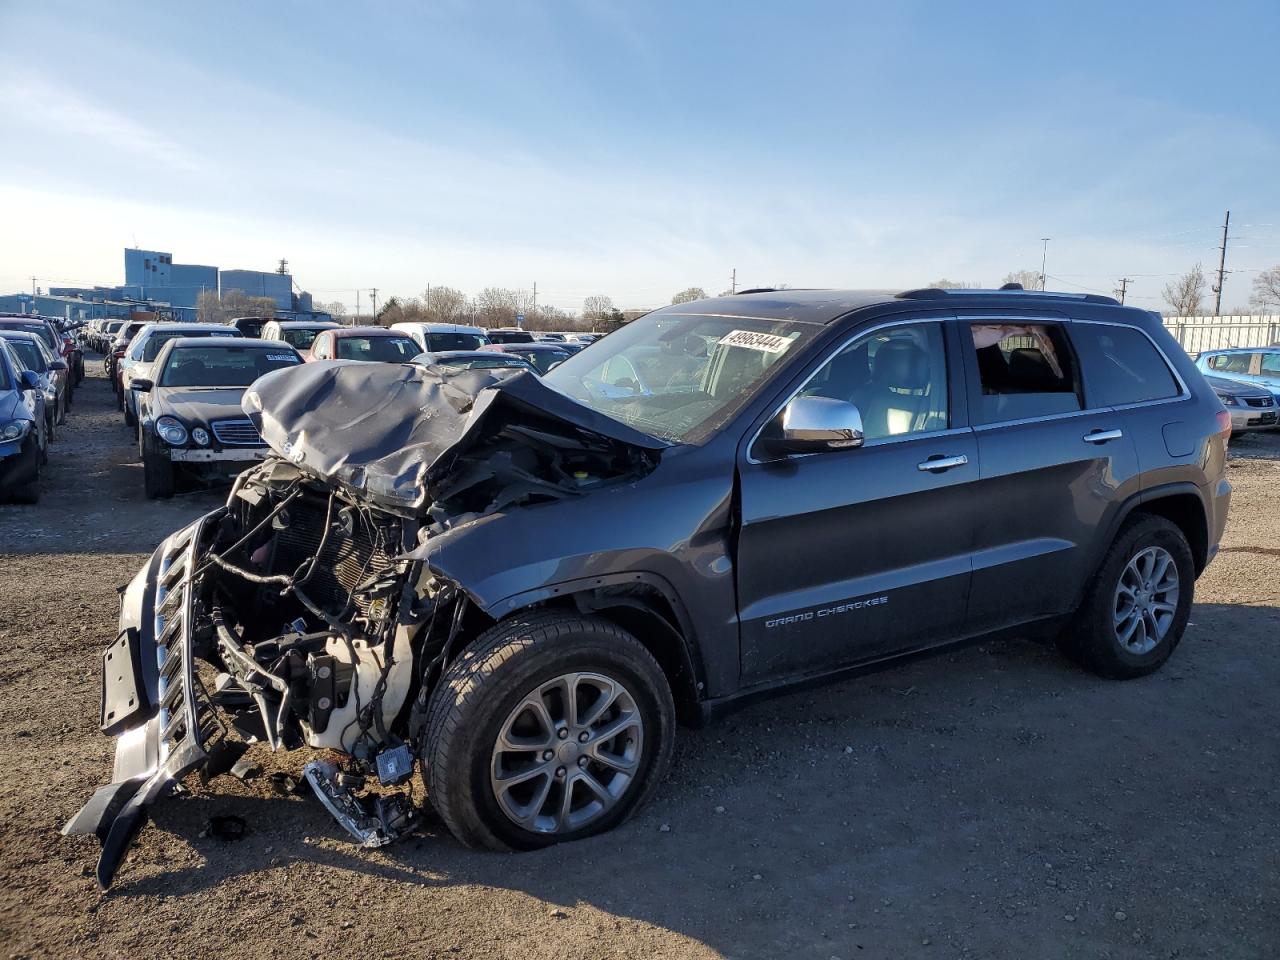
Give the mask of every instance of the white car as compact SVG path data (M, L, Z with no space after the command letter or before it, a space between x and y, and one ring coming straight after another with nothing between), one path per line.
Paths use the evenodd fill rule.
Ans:
M161 348L168 340L180 337L239 336L239 331L227 325L217 324L159 322L145 324L131 340L125 354L120 360L120 375L123 392L124 413L126 424L131 427L137 426L137 398L131 388L132 379L149 379L152 365Z
M391 325L391 329L400 331L411 337L424 352L433 353L451 351L473 351L489 344L490 339L482 328L461 324L421 322L399 322Z
M304 321L270 320L261 329L259 336L263 340L283 341L293 347L301 354L309 352L316 337L321 331L341 327L339 323L328 321Z

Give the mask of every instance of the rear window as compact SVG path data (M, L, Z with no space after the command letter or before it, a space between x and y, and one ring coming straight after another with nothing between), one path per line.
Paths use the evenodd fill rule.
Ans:
M143 347L141 360L149 363L155 360L164 344L171 339L184 338L204 338L214 336L222 336L235 335L230 331L181 331L183 330L173 331L153 331L148 337Z
M309 350L315 338L324 328L289 328L281 330L279 339L282 339L299 351Z
M485 337L474 334L447 332L427 332L425 336L425 349L429 352L439 352L461 350L476 350L490 341Z
M282 368L296 365L302 361L296 352L282 348L225 346L207 347L192 346L177 348L171 351L159 379L159 385L169 387L246 387L259 377Z
M1280 352L1273 352L1261 354L1261 374L1267 376L1280 376Z
M526 370L530 369L530 365L517 358L507 357L500 357L494 360L473 358L445 359L440 361L441 365L453 367L472 369L511 369Z
M336 355L337 359L398 363L408 362L421 351L418 346L410 337L377 336L367 337L357 336L337 337L336 344Z
M544 374L548 372L552 366L569 358L571 354L566 351L542 350L537 350L519 353L521 357L527 361L540 373Z
M1056 324L1019 323L974 324L970 326L980 380L980 394L976 419L981 423L1003 422L1066 413L1082 409L1080 386L1074 358L1061 327Z
M1168 366L1148 337L1138 329L1101 324L1080 323L1072 325L1071 336L1078 349L1088 379L1089 403L1091 407L1122 405L1177 397L1181 390Z

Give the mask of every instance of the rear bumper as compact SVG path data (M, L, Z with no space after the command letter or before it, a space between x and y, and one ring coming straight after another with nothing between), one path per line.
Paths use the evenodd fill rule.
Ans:
M1273 429L1280 425L1280 414L1275 407L1269 408L1260 408L1242 407L1229 409L1233 433L1256 430Z
M224 731L212 704L195 672L191 631L194 598L191 575L205 527L222 512L215 511L167 539L123 592L119 635L104 653L102 729L118 737L112 782L99 788L79 812L62 828L65 835L96 834L103 845L95 873L100 887L106 890L137 832L145 822L148 806L168 793L181 778L206 762L209 748Z

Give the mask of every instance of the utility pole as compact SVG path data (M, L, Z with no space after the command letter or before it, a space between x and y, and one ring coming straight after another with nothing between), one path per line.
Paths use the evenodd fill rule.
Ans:
M377 312L376 306L377 300L377 288L371 288L372 307L371 308L373 317L376 322Z
M352 321L352 325L355 325L358 321L360 314L360 292L358 288L356 291L356 307L354 316Z
M537 308L537 284L535 280L532 286L532 296L530 314L536 314Z
M1121 287L1118 289L1120 305L1124 305L1127 289L1127 284L1133 281L1128 278L1121 278L1119 282Z
M731 269L731 295L736 293L736 268Z
M1225 272L1225 257L1227 245L1230 213L1228 209L1224 221L1222 239L1222 243L1220 247L1220 260L1217 275L1217 283L1211 288L1215 295L1215 304L1214 315L1219 317Z
M32 285L32 296L35 297L37 289L36 285L37 283L37 278L34 276L31 277Z
M1042 254L1042 268L1040 277L1041 281L1041 291L1046 290L1046 273L1045 271L1047 259L1047 244L1051 238L1041 238L1043 243Z

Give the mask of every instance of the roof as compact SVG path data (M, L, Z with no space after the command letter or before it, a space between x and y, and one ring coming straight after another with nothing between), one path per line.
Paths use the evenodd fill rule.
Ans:
M499 360L505 362L528 363L514 353L506 351L486 350L450 350L448 351L429 351L418 355L419 357L428 356L439 359L450 360L472 359Z
M435 332L448 333L453 332L484 333L483 328L468 324L445 322L413 321L397 321L391 325L391 329L406 329L411 328L424 330L428 332Z
M16 340L28 339L43 343L43 339L36 333L29 331L5 327L0 329L0 337L7 339L18 339Z
M1238 347L1207 349L1200 352L1199 356L1203 356L1211 354L1217 355L1222 354L1247 354L1264 351L1280 349L1280 346L1273 344L1266 346Z
M330 328L337 328L342 325L331 321L300 321L270 320L267 322L275 322L281 329Z
M566 352L564 343L556 342L537 341L533 342L506 343L486 345L484 352L493 352L516 353L547 351Z
M1114 299L1096 295L1015 289L1001 290L946 290L938 288L921 288L899 292L888 290L833 290L809 289L763 290L734 295L711 298L658 308L652 315L711 315L822 324L827 324L856 310L879 305L900 304L904 301L929 302L933 305L999 307L1041 305L1061 305L1063 300L1118 305Z
M367 325L365 326L339 327L334 330L335 337L358 336L395 336L408 339L407 333L402 330L396 330L384 327Z
M257 348L284 349L295 351L294 347L282 341L253 338L248 338L240 336L217 336L213 337L179 337L171 339L165 346L174 349L186 346L197 346L202 348L222 346L241 348Z
M158 330L172 331L176 328L178 332L187 331L195 332L208 331L236 330L228 324L193 323L181 322L153 322L145 324Z

